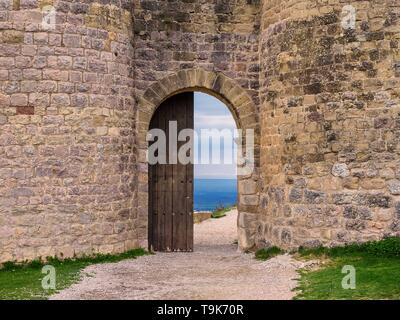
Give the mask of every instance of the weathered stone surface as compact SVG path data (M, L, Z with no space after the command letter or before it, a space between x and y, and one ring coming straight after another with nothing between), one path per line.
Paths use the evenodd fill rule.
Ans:
M396 202L395 207L395 217L400 220L400 202Z
M366 207L360 207L350 206L346 206L344 209L344 217L350 219L354 219L371 220L372 218L372 214L370 209Z
M243 181L239 181L238 187L238 191L239 193L244 195L251 194L255 194L257 191L257 182L253 180L241 180Z
M135 247L138 243L136 207L136 193L132 187L135 175L135 159L133 143L135 106L133 102L133 79L130 73L133 63L133 49L130 44L128 30L132 30L132 21L126 18L131 9L103 1L98 7L113 8L111 13L118 17L119 33L109 34L106 30L94 29L83 23L81 14L87 12L89 6L79 2L59 4L57 15L59 25L53 30L38 29L43 18L39 7L54 1L27 1L0 1L0 92L0 222L16 231L11 242L0 236L0 261L33 259L39 256L57 255L67 257L100 251L106 247L115 252ZM120 134L111 136L107 129L112 127ZM108 51L112 47L123 56L119 57ZM106 127L101 136L95 135L97 129ZM119 216L118 211L126 210L129 215ZM82 112L90 104L93 109ZM104 219L111 222L105 226Z
M238 238L239 246L241 250L248 250L252 249L255 245L255 235L251 229L238 228Z
M243 212L239 214L238 222L238 226L245 229L253 229L257 223L258 219L258 218L257 214Z
M332 175L336 176L337 177L342 177L342 178L346 177L350 175L350 172L346 164L342 163L337 163L333 165L332 170Z
M261 158L262 188L282 188L295 216L300 216L297 220L286 218L287 210L271 197L267 205L260 209L264 221L278 229L291 227L294 241L300 244L307 241L320 240L322 225L329 224L334 231L331 236L323 237L323 244L348 241L363 241L372 233L375 237L393 233L393 227L382 212L394 212L396 217L399 212L393 200L400 193L395 168L400 164L396 154L398 123L396 112L400 104L396 91L399 73L389 60L396 55L397 45L382 49L385 41L396 43L399 32L385 23L385 18L377 18L376 9L368 6L361 8L355 0L346 4L356 7L357 17L363 26L380 23L379 31L372 32L366 27L358 28L353 32L344 32L341 22L342 3L319 3L304 1L300 4L301 10L295 10L289 2L264 2L260 37L261 49L260 95L261 103ZM308 212L319 213L317 218L311 219L309 233L299 232ZM280 237L270 233L265 237L277 245L285 245ZM306 179L306 186L294 186L293 182L302 178ZM320 210L335 205L335 210ZM385 86L391 78L395 79L391 85ZM280 19L284 12L285 20ZM387 5L391 1L383 1ZM384 10L388 14L391 9Z
M289 194L289 200L290 202L299 203L301 202L303 195L303 190L295 188L292 188Z
M286 229L283 229L281 233L281 240L283 244L287 246L290 245L290 244L292 240L292 235L290 231L291 230Z
M16 188L12 190L11 191L11 195L14 197L22 197L20 196L28 197L34 195L34 193L31 189L27 188L26 188L20 187L22 188Z
M395 220L391 223L390 228L390 230L395 232L399 232L400 230L400 220Z
M307 203L314 204L318 204L322 203L326 201L326 196L324 193L320 192L313 191L309 190L306 190L305 193L305 202Z
M351 219L353 220L348 220L346 223L346 229L350 230L354 230L359 231L364 230L366 227L365 221L359 220L355 220Z
M256 206L258 205L259 197L256 195L242 195L244 196L240 196L240 204L252 206Z
M319 240L308 240L304 242L301 246L302 247L308 249L317 248L322 246L323 245L321 241Z
M89 1L61 2L57 4L59 24L55 30L38 28L42 21L41 7L54 1L0 1L0 218L3 234L41 224L43 235L18 233L13 237L0 237L0 261L32 259L40 255L122 251L147 242L147 166L143 155L148 143L143 139L153 112L162 100L176 92L194 88L213 94L227 102L241 129L255 129L255 171L247 174L239 185L239 210L242 216L239 238L240 248L252 248L258 242L290 248L309 243L325 245L369 239L372 232L375 237L399 233L400 160L398 154L400 64L398 20L389 18L400 9L400 5L391 0L383 0L380 7L370 1L349 1L357 10L357 29L353 32L343 30L340 16L344 3L337 1L252 1L240 0L222 4L218 1L136 1ZM265 228L257 232L261 220Z
M388 181L388 187L391 194L395 195L399 195L400 193L400 181L396 179L395 179Z

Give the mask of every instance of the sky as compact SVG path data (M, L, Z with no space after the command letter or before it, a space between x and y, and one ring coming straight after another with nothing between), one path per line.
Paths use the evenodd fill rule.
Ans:
M236 129L236 125L231 113L226 105L218 99L204 93L195 92L194 101L194 118L195 130L199 137L201 134L201 129L219 129L217 130L227 129L231 132ZM230 178L236 178L236 166L233 162L232 164L195 164L194 169L195 178L209 179ZM220 146L214 144L209 148L209 152L211 155L219 150L222 158L224 154L228 155L235 152L232 147L233 143L230 145L224 145L223 139L220 139ZM200 138L198 142L195 146L195 157L199 157L202 150L201 146L205 141ZM209 140L211 146L211 138Z

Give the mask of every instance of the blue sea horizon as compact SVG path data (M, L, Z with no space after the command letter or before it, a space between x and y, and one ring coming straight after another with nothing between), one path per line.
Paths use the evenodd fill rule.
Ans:
M212 211L221 206L226 207L232 206L237 204L237 179L217 179L195 178L194 183L194 211Z

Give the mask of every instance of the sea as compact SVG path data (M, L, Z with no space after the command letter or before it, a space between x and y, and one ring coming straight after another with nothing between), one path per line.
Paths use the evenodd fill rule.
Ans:
M194 211L212 211L221 206L226 207L232 206L237 204L237 179L213 179L195 178L194 182Z

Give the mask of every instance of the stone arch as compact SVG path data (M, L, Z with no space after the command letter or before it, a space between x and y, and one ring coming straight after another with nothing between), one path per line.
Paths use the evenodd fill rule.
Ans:
M187 69L168 76L152 84L138 99L136 140L138 151L138 179L137 183L138 191L138 204L139 238L142 245L147 246L148 199L148 170L146 156L148 145L146 138L147 133L153 114L163 101L176 94L189 91L195 91L207 93L224 102L231 112L238 128L244 130L253 129L255 133L255 169L253 175L239 178L238 200L239 217L238 221L239 247L244 250L253 247L255 242L254 238L258 217L258 199L259 195L258 184L258 176L259 132L258 113L254 102L246 90L222 73L206 71L202 69ZM251 187L253 191L241 193L241 183Z

